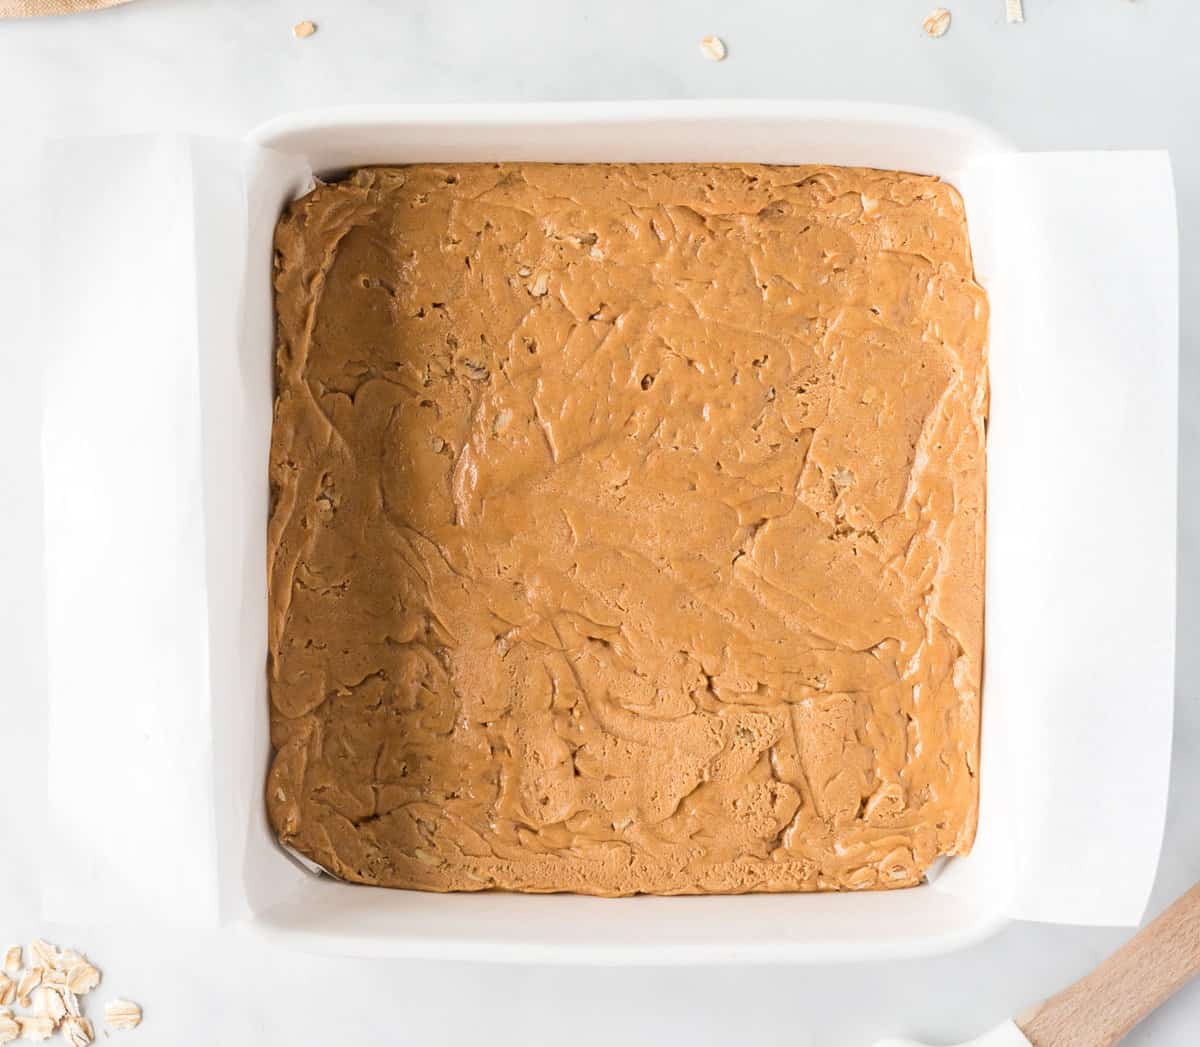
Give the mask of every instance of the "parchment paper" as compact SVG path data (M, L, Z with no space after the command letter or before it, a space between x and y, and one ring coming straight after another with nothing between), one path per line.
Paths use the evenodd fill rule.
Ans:
M311 184L306 161L241 143L158 137L58 142L49 147L44 170L43 323L49 357L44 448L50 680L50 833L61 852L47 863L44 898L47 918L84 922L107 917L208 924L298 896L307 875L281 858L266 829L262 793L267 757L265 674L265 545L272 338L270 287L271 229L282 205ZM1163 153L1015 154L977 160L956 178L967 201L977 268L992 301L987 628L980 833L972 856L948 862L931 885L939 892L992 898L1012 916L1062 922L1128 924L1139 921L1154 877L1166 805L1173 688L1178 277L1175 214L1169 162Z

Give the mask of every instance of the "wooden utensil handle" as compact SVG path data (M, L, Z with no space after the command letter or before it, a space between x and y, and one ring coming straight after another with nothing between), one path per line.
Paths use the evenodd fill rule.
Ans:
M1017 1024L1034 1047L1110 1047L1200 970L1200 884L1196 885L1091 973L1018 1019Z

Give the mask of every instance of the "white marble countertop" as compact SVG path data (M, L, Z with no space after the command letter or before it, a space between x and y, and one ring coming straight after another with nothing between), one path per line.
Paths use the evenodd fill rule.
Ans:
M30 337L35 280L19 244L36 231L36 215L23 205L39 135L165 130L237 135L269 116L314 105L370 101L699 97L821 97L907 102L961 111L989 123L1026 148L1169 147L1175 167L1182 236L1181 452L1178 695L1171 806L1152 914L1200 877L1200 613L1200 204L1200 79L1194 69L1200 5L1172 0L1025 0L1027 24L1005 25L1003 0L947 0L955 19L945 38L928 41L919 31L929 0L798 0L794 2L467 0L137 0L113 11L61 19L0 23L0 230L0 392L0 486L6 495L0 517L0 652L3 656L0 743L0 945L38 934L84 947L105 970L105 988L143 1002L147 1021L131 1044L397 1043L522 1045L569 1037L576 1044L777 1042L813 1047L866 1044L879 1034L904 1032L947 1043L965 1039L1079 976L1124 938L1128 932L1016 924L966 952L902 965L701 969L591 970L340 960L279 951L231 932L181 935L97 926L48 927L36 925L46 735L37 458L40 370ZM1135 1033L1130 1043L1192 1047L1200 1027L1199 983L1184 991ZM729 58L718 65L702 58L697 43L708 32L726 39ZM293 39L291 25L306 17L320 26L308 40Z

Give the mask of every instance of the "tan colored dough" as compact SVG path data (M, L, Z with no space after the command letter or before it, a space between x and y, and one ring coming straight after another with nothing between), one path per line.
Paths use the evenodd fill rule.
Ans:
M583 165L481 164L361 170L290 205L276 230L277 394L270 463L270 692L274 760L265 795L282 840L348 881L444 891L489 889L624 894L866 889L915 885L938 854L965 854L975 833L983 607L987 299L974 279L963 204L954 188L931 177L861 169L740 165Z

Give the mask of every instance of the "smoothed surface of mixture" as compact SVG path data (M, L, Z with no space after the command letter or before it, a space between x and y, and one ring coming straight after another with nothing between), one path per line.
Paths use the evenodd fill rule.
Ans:
M683 893L852 889L915 885L936 855L966 852L975 832L983 612L987 299L973 276L964 210L955 189L932 178L863 169L742 165L593 165L479 164L366 169L291 204L276 230L277 394L271 454L269 663L273 760L266 791L271 820L284 842L348 881L425 889Z

